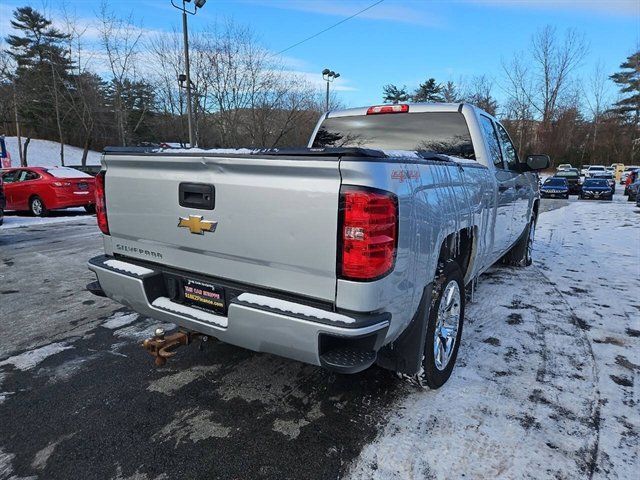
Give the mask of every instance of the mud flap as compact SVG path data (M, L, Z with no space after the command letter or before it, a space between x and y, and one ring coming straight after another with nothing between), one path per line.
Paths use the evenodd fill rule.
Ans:
M397 339L384 347L378 353L377 360L377 364L382 367L396 372L408 375L415 375L420 371L422 364L426 332L433 289L433 284L431 282L424 288L421 300L416 313L407 327Z

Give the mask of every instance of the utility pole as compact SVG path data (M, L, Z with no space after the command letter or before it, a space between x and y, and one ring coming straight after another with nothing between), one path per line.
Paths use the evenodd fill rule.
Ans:
M332 82L340 76L340 74L329 69L325 68L322 72L323 78L326 82L326 99L325 106L326 104L325 110L327 111L329 110L330 90L330 83Z
M182 6L176 5L173 0L171 0L172 5L177 9L182 11L183 35L184 48L185 70L187 115L188 125L189 146L193 147L197 146L197 139L195 138L193 125L192 97L191 92L192 86L190 74L189 48L188 37L188 29L187 14L195 15L198 8L202 8L205 4L207 0L194 0L194 7L193 12L187 9L186 3L191 3L191 0L182 0ZM182 76L178 76L180 81Z
M190 67L188 41L188 29L186 9L183 9L182 18L183 16L183 28L184 50L186 81L186 101L187 105L188 127L189 144L192 148L195 146L194 141L192 112L191 89Z
M13 94L14 112L15 118L16 132L18 144L19 158L21 167L26 167L27 165L23 155L22 146L21 128L20 123L18 111L18 107L16 90L15 83L13 85Z

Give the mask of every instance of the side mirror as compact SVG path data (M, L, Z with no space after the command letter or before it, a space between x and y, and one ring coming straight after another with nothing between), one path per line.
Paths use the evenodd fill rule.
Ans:
M526 158L526 164L528 168L532 171L543 170L549 167L551 163L549 155L539 154L537 155L528 155Z

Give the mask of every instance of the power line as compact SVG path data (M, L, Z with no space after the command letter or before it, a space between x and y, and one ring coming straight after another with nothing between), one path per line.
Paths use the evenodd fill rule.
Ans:
M303 43L316 37L338 26L359 15L367 11L383 2L385 0L379 0L374 3L361 10L346 18L328 27L323 30L304 39L276 53L277 56L285 52L298 46Z

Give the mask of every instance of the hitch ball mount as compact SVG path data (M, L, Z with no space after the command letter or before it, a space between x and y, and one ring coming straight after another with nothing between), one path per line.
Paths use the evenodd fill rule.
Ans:
M155 365L159 367L165 365L168 359L176 355L176 351L180 346L191 344L196 338L200 338L204 341L208 340L207 336L202 335L196 332L191 332L179 331L167 336L163 328L157 328L153 337L144 340L142 344L143 348L148 351L151 355L155 357Z

